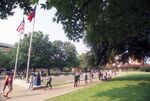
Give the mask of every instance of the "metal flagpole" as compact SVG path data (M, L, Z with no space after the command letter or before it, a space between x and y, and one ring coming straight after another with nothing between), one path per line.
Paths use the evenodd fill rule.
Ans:
M27 66L26 77L26 81L27 83L29 78L29 74L30 60L31 53L32 43L33 35L35 22L36 9L35 8L35 13L33 22L32 31L30 38L30 42L28 54ZM36 6L37 6L37 5L36 4Z
M19 36L19 40L17 49L16 58L15 65L14 76L14 80L16 77L16 72L18 61L18 57L20 45L21 37L21 33Z
M16 30L18 32L21 34L19 35L19 42L18 42L17 53L16 53L15 69L14 69L14 79L16 78L17 65L18 65L18 55L19 55L19 50L20 50L21 35L24 33L24 26L25 26L24 17L23 18L22 22L20 24ZM23 15L24 16L24 15Z

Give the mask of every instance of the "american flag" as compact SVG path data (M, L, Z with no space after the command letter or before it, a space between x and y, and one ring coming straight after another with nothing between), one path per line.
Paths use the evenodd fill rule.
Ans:
M18 32L21 34L25 33L24 32L25 23L24 19L24 17L22 21L16 30Z

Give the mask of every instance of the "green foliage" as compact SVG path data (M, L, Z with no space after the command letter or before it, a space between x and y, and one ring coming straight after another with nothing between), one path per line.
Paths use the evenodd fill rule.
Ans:
M88 60L86 58L86 54L82 53L82 54L78 56L80 57L78 57L80 61L80 67L83 68L83 69L88 67L88 64L86 60Z
M87 70L89 68L93 67L94 65L94 60L95 62L94 58L95 57L93 57L88 53L81 53L83 54L79 55L80 65L81 68Z
M109 62L114 61L113 57L120 54L124 53L124 51L128 50L129 52L127 56L122 57L121 61L126 62L129 56L135 59L138 59L140 62L144 60L144 58L150 56L149 52L150 48L148 46L150 45L148 35L149 37L150 15L150 6L149 8L150 2L147 0L125 0L121 1L115 0L75 0L77 1L71 0L67 0L63 1L59 0L48 0L46 4L47 8L48 10L49 8L48 7L54 7L58 10L57 11L55 15L54 21L59 22L61 22L65 31L67 35L71 40L78 41L79 38L85 37L85 39L87 43L91 48L91 54L94 56L95 60L95 65L104 65Z
M63 67L75 67L79 66L79 62L77 58L77 54L76 47L72 44L69 42L55 41L53 42L55 49L55 57L54 55L55 66L60 67L61 70L63 70Z
M18 5L20 7L18 8L24 9L24 13L27 14L29 13L32 8L31 6L39 1L37 0L10 0L12 1L8 0L0 0L0 19L5 19L9 16L11 16L15 13L14 12L13 10L17 8Z
M150 67L149 66L145 66L140 68L141 71L150 72Z
M39 68L43 67L47 68L51 65L52 65L51 59L53 54L52 53L53 48L52 47L52 43L50 42L49 41L48 35L46 35L44 36L42 32L37 32L39 33L34 33L33 36L32 48L31 52L32 50L31 55L31 62L33 67L36 68L34 67Z
M9 54L8 53L4 53L4 52L0 50L0 68L6 67L10 67L11 66L11 62L12 60Z
M45 3L41 4L43 9L51 9L53 6L57 10L55 14L54 21L58 23L62 23L66 36L70 39L78 42L80 38L85 38L86 42L91 49L92 61L94 56L94 65L104 65L109 62L114 62L114 56L119 55L123 53L127 50L129 51L128 54L121 57L121 61L127 62L128 58L130 57L134 59L138 59L139 62L144 61L144 59L150 56L150 48L148 47L150 44L150 38L149 40L150 32L150 1L146 0L124 0L120 1L116 0L47 0ZM5 18L9 15L13 15L13 8L14 10L18 4L24 11L27 15L31 9L31 5L32 5L38 2L38 0L12 0L14 1L0 0L0 17L1 19Z
M71 67L78 66L78 62L76 49L74 45L69 42L55 41L53 43L50 41L49 40L48 35L44 35L43 33L39 31L40 32L34 32L33 34L33 38L31 51L30 64L30 69L33 68L33 69L38 68L48 68L56 67L62 69L65 67ZM30 34L25 34L23 39L21 41L19 54L18 63L18 69L25 69L26 67L28 55L29 44L30 40ZM13 59L13 63L15 63L15 58L16 54L17 44L16 43L14 50L13 48L11 52L11 56Z

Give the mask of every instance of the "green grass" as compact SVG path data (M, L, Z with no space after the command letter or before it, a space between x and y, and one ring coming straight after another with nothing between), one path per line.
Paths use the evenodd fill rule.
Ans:
M150 73L138 73L134 74L129 74L125 76L115 78L110 81L108 81L91 86L87 88L86 88L73 92L60 96L51 99L45 100L48 101L150 101Z

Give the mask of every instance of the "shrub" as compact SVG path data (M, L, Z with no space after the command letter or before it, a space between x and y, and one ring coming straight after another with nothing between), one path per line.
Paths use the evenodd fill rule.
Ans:
M140 67L140 69L141 71L150 72L150 67Z

